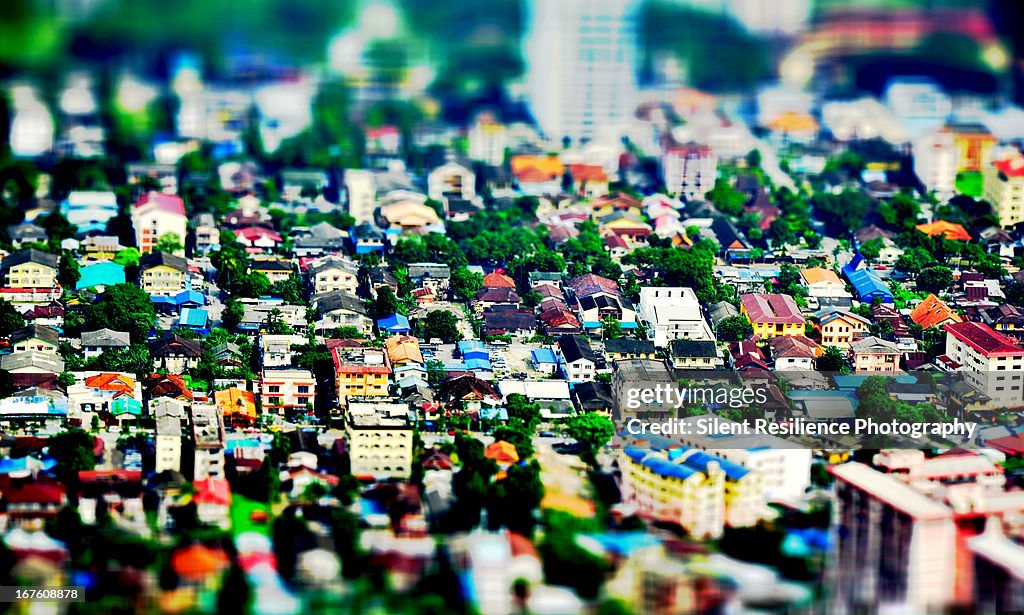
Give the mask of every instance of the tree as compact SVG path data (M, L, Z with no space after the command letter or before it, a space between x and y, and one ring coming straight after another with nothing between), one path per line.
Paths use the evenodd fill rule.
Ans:
M136 285L124 283L108 287L99 301L86 308L85 321L90 330L108 328L117 331L125 331L129 333L134 344L146 341L156 322L156 311L148 294Z
M955 280L951 269L943 266L935 266L930 268L922 270L917 276L916 281L918 289L935 294L943 293L950 288Z
M530 402L526 396L518 393L510 393L506 399L506 405L509 418L510 421L514 419L520 421L532 430L541 422L540 404Z
M861 244L859 248L860 253L869 261L873 261L878 258L882 249L886 246L882 237L877 237Z
M1024 281L1015 280L1007 284L1005 291L1006 299L1007 303L1017 306L1024 306ZM2 322L2 318L0 318L0 322Z
M58 265L58 280L62 287L66 289L74 289L81 277L77 260L72 256L70 252L65 251L61 253Z
M280 298L287 304L294 305L298 305L303 303L303 291L304 287L302 279L298 274L292 273L289 277L272 284L267 291L269 295Z
M588 413L574 416L565 421L565 433L584 446L584 451L580 456L592 465L596 465L596 453L613 437L615 429L614 425L610 419L598 413Z
M25 319L21 313L9 302L0 298L0 337L6 337L15 331L24 327L26 323Z
M77 232L77 227L69 223L66 217L59 212L55 212L40 218L40 226L45 229L52 245L59 247L60 242L65 239L73 238Z
M913 275L919 273L923 268L935 262L935 259L929 251L922 247L906 247L895 264L895 268L906 273Z
M539 463L534 461L525 465L514 465L509 467L503 479L493 481L487 489L486 502L490 529L496 529L503 526L528 537L532 535L534 523L534 512L539 506L544 496L544 485L541 479Z
M869 211L871 202L868 196L857 190L848 189L837 195L826 193L815 195L814 202L817 210L826 223L827 228L834 236L846 235L862 226L865 217Z
M48 453L56 462L55 474L67 485L77 485L78 472L92 470L96 464L94 453L94 438L82 429L72 429L53 436L48 440Z
M602 320L602 329L603 339L610 340L618 339L623 337L623 328L620 322L614 318L610 317L607 317Z
M913 229L921 212L919 203L907 194L899 193L889 200L882 203L879 207L878 214L886 224L890 226L904 229Z
M176 254L184 251L184 245L180 236L176 233L170 232L159 236L152 249L154 251L172 254Z
M746 201L746 196L734 188L727 178L719 177L716 181L714 187L705 194L705 198L714 204L719 211L728 215L735 216L740 216L743 212L743 207Z
M822 356L817 359L817 369L826 372L843 372L846 368L845 358L842 352L838 347L832 346L827 346Z
M121 250L115 255L114 262L126 267L131 267L138 266L141 256L137 248L129 247Z
M803 282L803 279L798 269L792 265L787 263L782 265L778 279L777 291L781 293L793 296L807 296L807 289Z
M132 343L129 347L106 350L96 358L95 363L97 368L104 370L133 373L141 376L152 373L155 365L149 347L143 343Z
M450 281L451 289L460 300L467 301L474 298L478 291L482 288L483 278L479 273L472 272L466 267L458 267L451 270Z
M452 312L445 310L436 310L429 313L426 318L420 322L422 333L421 337L427 339L440 338L446 343L452 343L462 340L463 336L458 327L458 317Z
M383 286L377 289L376 297L371 306L371 311L374 319L378 319L385 318L399 312L400 303L394 292L390 286Z
M753 328L747 317L740 315L726 317L717 324L716 331L720 340L728 342L740 341L748 339L753 335Z
M57 381L60 386L66 388L75 384L76 380L75 376L71 372L65 371L58 375Z
M236 331L244 316L245 310L244 305L240 302L236 300L229 300L225 305L222 315L222 324L228 331Z

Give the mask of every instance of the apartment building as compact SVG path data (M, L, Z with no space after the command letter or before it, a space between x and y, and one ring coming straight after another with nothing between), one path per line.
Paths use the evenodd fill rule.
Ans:
M197 404L192 407L191 431L194 453L194 480L200 480L211 477L217 478L224 476L225 431L221 413L214 405Z
M1024 406L1024 396L1022 392L1024 384L1024 349L1013 339L983 323L973 322L961 322L946 325L946 356L952 361L960 365L959 370L970 385L990 398L992 407L1007 407L1012 408Z
M261 385L261 397L264 410L268 412L280 413L284 411L303 411L312 406L315 398L316 388L316 382L313 374L309 370L299 369L265 369L262 374Z
M369 401L357 401L350 398L345 418L347 447L353 476L360 477L407 479L410 474L413 457L413 427L408 404L399 402Z
M641 287L637 310L637 315L642 326L646 327L655 346L661 348L667 347L672 340L681 339L697 341L713 341L715 338L701 308L700 303L691 287Z

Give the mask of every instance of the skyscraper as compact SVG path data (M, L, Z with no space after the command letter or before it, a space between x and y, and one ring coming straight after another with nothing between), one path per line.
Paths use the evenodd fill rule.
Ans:
M600 136L620 136L632 116L637 102L636 59L637 2L633 0L531 0L528 4L528 24L523 53L527 63L527 89L531 111L545 136L556 140L566 137L578 142Z

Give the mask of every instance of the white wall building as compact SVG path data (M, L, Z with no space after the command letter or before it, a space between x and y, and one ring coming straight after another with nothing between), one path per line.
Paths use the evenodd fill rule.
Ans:
M526 59L528 100L535 119L548 139L557 140L567 136L574 140L589 140L606 132L622 135L630 122L637 102L636 63L636 3L632 0L536 0L529 5L523 51Z
M687 287L642 287L640 291L640 299L637 309L637 313L642 325L646 326L656 347L666 347L671 340L681 339L713 341L715 338L707 321L704 317L698 300L693 290Z
M357 225L366 222L372 222L375 207L376 181L374 174L370 171L362 169L349 169L345 171L344 180L346 191L348 213L354 218Z
M913 142L914 169L915 173L927 190L936 192L940 200L953 196L955 189L955 180L957 172L957 148L953 133L945 129L941 129L925 134Z
M716 180L718 159L710 147L694 143L666 145L661 158L662 172L667 192L686 200L703 200L705 193L713 188Z

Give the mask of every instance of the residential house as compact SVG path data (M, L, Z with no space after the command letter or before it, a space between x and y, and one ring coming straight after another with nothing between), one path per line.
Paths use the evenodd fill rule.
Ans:
M339 401L351 397L380 397L388 395L391 370L386 353L377 349L362 348L358 349L335 347L331 351L334 366L336 391Z
M669 354L672 366L677 369L700 369L704 370L724 368L724 359L715 342L707 340L683 339L674 339L669 342Z
M924 329L929 329L935 327L941 327L947 324L961 322L963 318L934 294L929 294L925 299L918 304L910 314L910 319Z
M607 173L601 165L577 164L569 164L568 168L572 181L574 194L582 199L596 199L607 195L609 191L609 178Z
M613 361L631 359L654 359L656 354L654 341L646 340L641 340L633 338L622 337L617 339L608 339L604 341L604 355L608 360Z
M856 339L866 334L870 326L869 320L846 310L834 309L828 309L815 314L814 323L821 336L821 344L825 346L833 346L843 349L849 349L851 343Z
M308 325L306 319L308 307L304 305L291 305L280 303L276 301L264 302L256 300L252 302L245 302L245 310L238 330L245 332L259 332L264 331L272 320L283 323L291 328L293 332L301 335L306 332Z
M172 296L188 288L190 276L187 261L183 257L161 252L151 252L141 257L139 265L140 277L142 289L152 296Z
M203 255L207 254L220 248L220 235L221 229L217 225L212 213L200 213L195 216L193 220L195 245L195 253Z
M814 341L802 335L796 336L786 336L773 338L768 342L774 364L774 370L805 370L810 371L814 370L814 361L824 353L821 347Z
M108 191L71 191L60 206L60 213L67 219L69 223L77 227L77 234L81 236L106 233L109 222L118 215L118 206L116 193Z
M476 179L472 170L455 162L449 162L436 168L428 174L427 181L429 198L439 202L447 204L450 199L473 201L476 197L475 185Z
M983 323L969 322L946 324L946 357L960 366L959 371L964 374L966 381L975 389L991 399L990 408L1006 407L1015 408L1024 405L1024 396L1022 392L1024 384L1024 351L1015 340Z
M776 294L753 293L741 295L741 315L745 316L754 328L754 334L764 339L780 336L789 336L804 335L806 321L795 301L788 295Z
M447 409L460 411L465 414L478 416L487 409L496 408L503 403L503 399L497 388L488 381L478 378L472 374L457 374L449 377L442 383L440 391L440 399L445 405Z
M443 233L444 226L437 212L431 207L415 200L398 200L398 201L382 206L379 211L383 222L391 232L400 233L411 232L419 234L424 234L435 231Z
M316 381L311 371L303 369L264 369L262 375L260 386L262 405L265 411L276 413L295 411L303 414L312 409L316 391Z
M260 365L263 369L274 368L291 367L298 356L299 351L308 344L307 338L301 335L293 334L275 334L263 333L259 335L260 358Z
M5 257L0 264L0 274L3 278L4 285L8 288L41 289L52 289L57 287L58 259L57 255L51 254L33 249L16 252Z
M67 388L69 406L68 419L86 428L97 418L107 423L114 422L120 423L134 421L142 416L142 385L133 375L119 372L85 372L76 374L76 383Z
M57 329L39 324L32 324L12 332L9 338L11 351L16 353L32 351L48 354L58 355L59 335Z
M637 313L641 326L645 327L655 346L661 348L666 347L672 340L681 339L704 341L715 339L710 327L701 310L700 304L693 290L687 287L641 287Z
M516 309L506 309L492 308L484 312L484 332L486 336L505 335L510 335L516 338L524 338L533 335L536 329L536 315L531 311Z
M358 478L391 479L405 480L409 478L414 457L413 438L413 427L409 405L402 403L362 403L354 402L349 404L346 420L346 441L352 474Z
M530 196L539 196L547 194L556 194L562 191L562 185L565 168L558 156L533 155L521 155L511 156L510 163L511 171L521 193Z
M842 268L844 275L854 288L854 295L857 300L870 304L874 304L876 299L882 303L890 304L894 303L892 293L887 284L882 280L874 269L866 268L863 257L858 251L852 261Z
M371 336L373 327L373 323L365 301L343 291L334 291L313 297L312 306L316 313L316 327L318 331L329 330L344 327L355 327L365 336Z
M254 425L258 417L255 396L252 392L235 387L214 391L214 403L224 422L230 425L241 425L250 426Z
M468 155L471 160L494 166L500 165L504 162L505 152L509 142L505 125L498 120L490 111L477 114L467 134L468 148Z
M962 225L944 220L934 220L936 221L915 225L917 230L931 237L941 237L946 240L955 241L971 241L972 236Z
M366 222L358 225L353 229L351 235L354 244L355 254L360 255L370 253L382 253L384 250L384 245L385 233L377 227L371 222Z
M563 334L577 334L582 332L582 328L579 320L561 301L561 306L554 306L541 310L538 316L543 332L547 335L553 336Z
M852 294L846 290L846 285L833 270L817 267L800 270L800 274L808 290L808 295L817 299L820 306L849 306L852 302Z
M992 205L993 212L997 214L1002 228L1009 228L1014 227L1024 220L1024 155L1018 154L1014 156L997 160L984 167L983 190L983 199Z
M314 200L321 195L330 182L327 172L321 169L283 169L281 173L281 196L286 202L297 201L304 198L310 200Z
M236 240L244 246L248 252L258 253L260 252L267 253L276 251L283 242L282 236L277 232L264 226L248 226L233 230Z
M392 369L397 372L400 368L408 366L417 366L421 368L425 365L424 358L420 349L418 338L410 335L396 335L386 339L384 346Z
M33 223L26 222L16 225L8 226L8 236L12 244L15 249L21 249L24 245L36 243L46 243L49 239L48 232L43 228Z
M224 478L209 475L202 479L198 479L193 482L193 492L192 501L195 505L197 518L202 524L219 527L223 530L229 529L231 521L230 517L231 491L229 482Z
M500 271L495 271L488 274L483 277L482 288L492 289L493 288L507 288L514 289L516 288L516 284L514 280Z
M114 351L120 349L126 348L130 346L130 335L126 332L121 332L105 328L100 330L82 332L81 337L81 342L83 357L87 360L98 356L106 351Z
M899 361L902 354L894 342L890 342L874 336L868 336L850 343L853 356L854 369L859 372L877 372L892 373L899 370Z
M84 238L79 245L79 250L85 255L86 259L103 261L108 260L113 260L120 251L124 249L117 236L102 236L97 235Z
M1004 304L991 308L985 309L980 312L981 321L990 326L997 331L1013 337L1021 337L1024 333L1024 312L1016 306L1008 304Z
M106 287L126 283L125 266L109 261L102 261L79 268L80 277L76 284L76 290L93 289L97 292L102 293Z
M955 181L958 170L958 154L954 135L946 126L933 132L921 136L913 143L914 172L928 192L935 192L940 198L949 198L955 194Z
M661 161L661 169L667 192L671 195L677 195L685 201L703 200L705 194L714 187L717 177L718 159L710 147L694 143L678 144L670 139L663 146Z
M560 375L571 383L582 382L589 382L595 380L598 367L604 367L603 362L593 350L587 338L577 335L563 335L558 338L556 344L556 353Z
M22 352L16 352L4 355L0 359L0 369L13 375L24 374L51 374L56 375L64 372L64 362L60 355L53 353L30 350ZM15 378L15 383L19 379Z
M272 284L289 279L295 272L294 264L290 261L274 259L251 259L249 269L250 273L264 273Z
M136 244L143 253L151 252L161 237L172 235L176 237L181 248L173 253L177 256L184 256L184 244L187 233L187 220L183 200L177 196L151 191L140 196L132 209L131 216L136 238Z
M330 256L311 263L307 271L307 275L311 286L313 295L320 295L336 291L341 291L353 296L357 295L359 286L358 271L358 266L350 261L339 257Z
M447 296L450 283L451 272L449 266L445 264L435 263L410 263L408 266L408 272L409 280L414 283L417 287L430 289L440 296Z
M321 222L308 227L293 227L289 235L292 240L292 252L297 258L316 257L344 252L350 237L349 233L338 228L326 222Z
M181 466L182 439L183 435L182 418L175 416L157 416L154 412L155 426L155 466L154 470L156 474L168 471L175 472L180 472Z
M151 351L156 369L163 369L172 374L184 374L198 366L202 353L202 344L200 340L186 338L174 334L151 343Z

